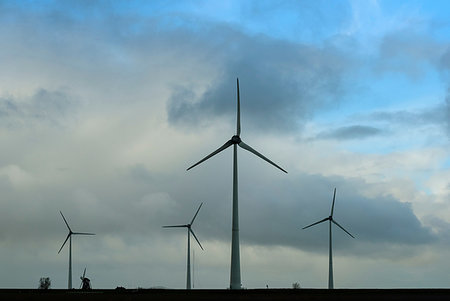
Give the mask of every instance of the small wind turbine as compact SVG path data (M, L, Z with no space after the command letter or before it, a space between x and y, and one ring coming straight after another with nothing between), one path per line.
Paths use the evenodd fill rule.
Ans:
M217 154L229 147L233 144L233 192L232 215L232 232L231 255L230 287L230 289L241 289L240 257L239 236L238 194L238 178L237 155L237 145L259 157L286 173L288 172L243 142L240 137L241 130L240 121L240 104L239 81L237 78L237 130L234 136L218 149L187 169L189 170Z
M179 225L163 226L163 228L187 228L188 232L188 236L187 257L187 272L186 289L191 289L191 281L190 260L190 234L192 234L202 250L203 250L203 248L201 244L192 229L192 225L203 203L201 203L196 212L194 216L189 224Z
M68 289L72 289L72 245L71 240L72 242L72 235L96 235L92 233L74 232L72 231L65 218L61 211L60 212L60 213L69 231L69 232L64 242L58 252L58 254L60 253L67 241L68 239L69 241L69 263L68 282Z
M334 286L333 277L332 256L332 222L353 238L355 237L346 230L338 223L333 219L333 214L335 201L336 189L335 187L334 192L333 199L330 216L323 219L312 224L302 228L303 229L305 229L313 226L319 224L328 220L329 222L329 275L328 288L333 290Z

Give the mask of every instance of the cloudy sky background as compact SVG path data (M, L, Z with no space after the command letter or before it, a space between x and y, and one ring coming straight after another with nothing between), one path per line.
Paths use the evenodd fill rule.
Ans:
M180 229L161 229L162 225L188 223L200 202L205 202L193 227L205 250L194 246L194 285L199 288L225 288L229 286L231 223L232 155L231 148L186 173L186 168L220 146L235 133L236 77L240 78L242 139L288 171L287 175L242 149L238 152L239 170L242 283L244 287L289 287L296 281L303 287L326 288L328 268L328 230L325 223L304 231L300 228L329 215L334 186L337 190L335 219L355 236L354 240L338 229L334 231L335 287L363 288L418 287L449 287L450 223L450 40L449 3L443 1L239 1L149 1L0 1L0 288L36 288L40 277L50 277L54 288L67 288L68 248L56 254L68 233L58 210L63 212L74 231L95 232L95 237L73 237L73 283L76 288L85 266L95 288L166 286L172 288L185 287L186 232Z

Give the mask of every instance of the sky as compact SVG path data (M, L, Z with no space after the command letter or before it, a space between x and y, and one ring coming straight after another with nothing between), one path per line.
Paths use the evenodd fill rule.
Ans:
M335 220L355 236L355 240L336 227L333 231L335 288L384 288L449 287L450 251L450 3L446 1L120 1L0 1L0 288L37 288L40 277L50 277L53 288L67 288L68 247L57 254L68 232L59 212L63 212L73 231L94 232L96 236L73 236L73 287L77 287L85 267L93 288L185 287L187 238L185 229L162 229L163 225L189 223L200 203L204 203L192 227L205 250L193 244L194 288L228 288L231 244L232 150L228 149L191 170L185 170L231 138L236 132L236 77L240 83L242 140L288 171L288 175L243 149L238 149L242 285L246 288L289 287L295 282L306 288L327 288L328 273L328 228L325 223L301 231L302 227L329 216L334 187L336 191Z

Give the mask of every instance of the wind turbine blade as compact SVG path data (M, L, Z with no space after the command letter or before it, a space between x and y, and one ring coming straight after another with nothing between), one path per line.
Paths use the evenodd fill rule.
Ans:
M205 161L211 157L222 151L232 145L234 143L230 140L225 143L225 144L215 151L198 162L187 169L187 171L191 169L196 166Z
M188 227L188 225L171 225L167 226L161 226L164 228L181 228Z
M58 255L60 253L63 248L65 244L69 238L71 234L72 233L69 233L66 238L58 252Z
M70 232L71 232L71 229L66 220L64 216L60 210L60 213L66 225Z
M83 278L85 278L86 268L86 266L83 273Z
M258 156L269 163L286 173L288 172L282 168L264 156L252 148L248 145L241 141L238 145L244 149L245 149L250 152Z
M204 250L201 244L195 234L191 228L189 228L190 233L192 233L195 239L201 248L203 250Z
M199 211L203 204L203 202L202 202L196 212L192 220L191 221L190 225L192 225Z
M329 220L329 217L328 217L326 218L325 218L319 221L314 223L302 228L303 229L305 229L313 226L323 222Z
M71 234L78 235L95 235L97 234L91 233L78 232L74 232Z
M239 136L241 132L240 117L240 97L239 84L239 80L237 77L237 136Z
M339 224L333 219L331 219L331 221L344 231L353 238L356 238L351 234Z
M333 200L332 205L331 212L330 216L333 216L334 209L335 199L336 191L336 187L334 190Z

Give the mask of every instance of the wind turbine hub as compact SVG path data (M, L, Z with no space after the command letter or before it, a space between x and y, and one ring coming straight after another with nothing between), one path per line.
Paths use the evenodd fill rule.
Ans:
M239 144L241 142L241 138L237 135L235 135L231 138L231 142L234 144Z

